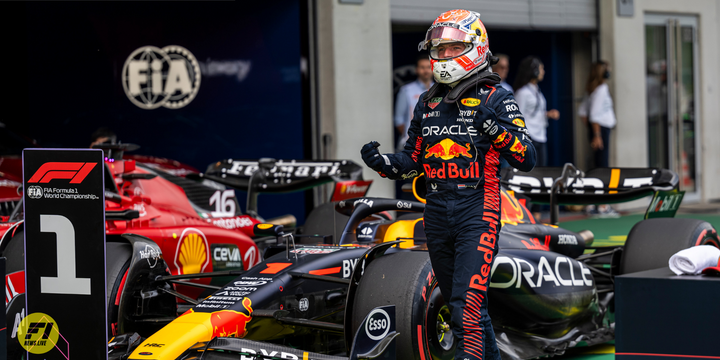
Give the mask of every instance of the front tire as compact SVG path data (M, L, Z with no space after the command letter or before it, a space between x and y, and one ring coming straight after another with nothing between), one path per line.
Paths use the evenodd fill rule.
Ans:
M665 218L643 220L636 224L629 233L623 252L620 264L620 274L624 274L666 267L671 256L681 250L700 245L712 245L720 248L717 231L707 222L695 219Z
M358 286L353 307L352 322L353 334L357 332L359 326L366 315L375 307L387 305L396 305L396 331L401 335L396 338L397 359L413 360L420 358L440 360L453 359L456 345L451 329L450 312L440 292L427 252L415 251L405 251L385 255L372 261L364 273Z
M119 299L119 295L124 285L124 280L130 266L132 255L132 246L127 243L122 243L108 242L106 245L106 269L107 283L106 281L107 290L108 328L108 335L113 336L117 335L115 332L117 326L119 306L115 301Z
M18 230L10 239L3 252L3 256L7 258L6 265L6 274L10 274L19 271L24 271L24 230Z

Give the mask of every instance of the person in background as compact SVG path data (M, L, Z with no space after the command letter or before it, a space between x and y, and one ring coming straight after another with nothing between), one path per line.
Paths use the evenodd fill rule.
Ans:
M509 56L505 54L497 54L496 56L498 60L496 64L492 66L492 70L500 76L501 80L498 85L507 90L511 93L513 93L512 87L506 81L507 76L509 71ZM509 163L505 159L501 157L500 160L500 168L510 167Z
M587 93L585 98L578 109L578 114L586 126L589 126L589 132L590 144L594 152L595 167L609 167L609 151L610 131L616 124L616 119L613 108L613 103L606 80L610 78L610 68L608 63L604 61L599 61L592 65L586 88Z
M538 85L544 78L545 73L543 64L538 57L528 56L520 62L518 70L513 86L515 93L515 97L519 110L524 116L525 124L536 150L537 158L536 166L548 166L547 132L548 118L558 120L560 115L558 110L554 109L547 111L547 102ZM534 217L539 220L541 217L541 208L539 204L532 204L530 209Z
M106 143L113 143L113 144L117 142L117 135L110 129L106 127L101 127L96 130L91 136L91 142L90 147L91 149L94 145L98 145Z
M599 61L592 64L586 87L587 94L578 110L578 114L588 129L590 145L594 153L595 168L604 167L609 167L609 151L610 131L616 124L616 119L613 108L613 103L606 80L610 78L610 65L605 61ZM616 217L620 215L609 205L601 205L597 207L590 205L585 210L590 214L605 217Z
M394 124L400 135L398 139L398 146L400 150L403 147L408 138L407 132L412 119L413 111L421 94L427 91L433 84L433 75L430 61L426 52L418 56L416 63L416 68L417 80L402 86L397 95L395 106Z
M492 66L493 71L497 73L500 76L501 80L499 84L501 86L507 90L511 93L514 93L512 86L507 83L506 81L509 70L509 59L508 55L504 54L497 54L496 56L498 59L498 63Z
M535 147L537 155L537 161L536 166L548 166L547 134L548 118L555 120L559 119L560 114L558 110L554 109L548 111L546 99L538 87L538 83L544 79L545 72L543 64L538 57L530 56L522 60L519 66L518 73L513 85L515 96L519 110L525 117L525 124Z

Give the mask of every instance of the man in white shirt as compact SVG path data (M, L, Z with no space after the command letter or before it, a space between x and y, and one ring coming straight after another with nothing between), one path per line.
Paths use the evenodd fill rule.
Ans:
M557 109L547 110L547 102L538 85L544 78L545 73L543 64L537 57L529 56L521 61L518 73L515 80L515 98L517 102L517 106L524 117L524 122L527 127L528 133L535 145L537 156L536 166L548 166L547 134L548 118L558 120L560 115Z
M408 138L407 132L413 115L413 111L421 94L427 91L433 84L433 77L431 64L428 56L426 54L418 57L416 67L417 80L402 86L397 95L395 107L394 124L400 135L398 139L398 146L401 150Z

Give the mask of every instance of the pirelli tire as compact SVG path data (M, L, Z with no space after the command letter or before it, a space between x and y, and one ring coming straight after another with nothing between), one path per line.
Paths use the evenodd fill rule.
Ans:
M404 251L385 255L372 261L365 270L358 286L352 309L352 324L353 334L364 329L357 329L364 318L374 307L386 305L396 305L396 330L400 335L396 339L397 360L433 359L438 360L453 359L456 345L451 329L450 312L443 299L432 269L428 253L423 251Z
M17 271L23 271L25 262L24 259L24 230L18 230L13 234L3 252L3 256L7 258L6 265L6 274L10 274Z
M116 331L117 327L119 306L119 296L124 286L125 275L127 274L132 258L132 245L124 242L108 242L106 245L106 265L107 291L108 301L107 305L108 315L108 333L111 337L117 335Z
M620 263L620 274L625 274L654 269L668 266L669 257L681 250L700 245L711 245L720 248L720 243L717 232L712 225L705 221L694 219L668 218L659 218L640 221L631 229L626 241Z

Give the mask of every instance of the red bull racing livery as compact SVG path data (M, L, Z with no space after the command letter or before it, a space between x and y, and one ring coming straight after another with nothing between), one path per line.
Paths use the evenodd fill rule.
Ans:
M522 114L518 113L512 93L495 85L496 75L485 72L460 83L454 88L441 84L434 85L416 105L404 152L383 155L384 163L380 173L392 179L404 179L423 171L427 179L427 204L424 224L431 261L442 293L451 310L453 332L458 340L457 359L500 359L487 309L487 293L491 268L497 251L497 238L501 228L499 167L501 155L514 167L529 172L535 165L535 150L525 128Z

